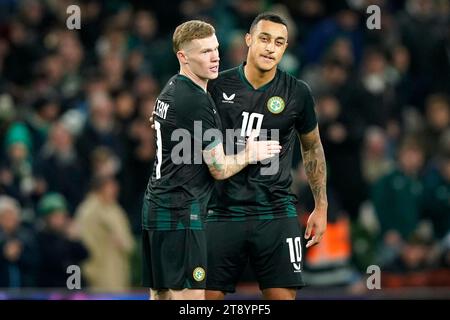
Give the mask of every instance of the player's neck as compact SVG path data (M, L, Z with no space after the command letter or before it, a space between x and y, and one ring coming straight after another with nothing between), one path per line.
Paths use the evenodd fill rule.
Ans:
M258 89L262 87L274 79L277 69L276 67L269 71L263 71L258 69L255 65L250 62L247 62L244 67L244 74L247 80L252 86L254 89Z
M181 65L179 74L183 75L190 79L191 80L196 84L202 88L206 93L207 90L207 84L208 80L202 79L193 73L189 68L185 68L182 66Z

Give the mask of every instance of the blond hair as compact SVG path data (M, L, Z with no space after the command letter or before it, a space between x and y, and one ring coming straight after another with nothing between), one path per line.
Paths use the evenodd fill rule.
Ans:
M203 39L211 36L215 34L215 30L212 25L203 21L197 20L192 20L185 22L177 27L173 35L173 49L176 54L185 44L186 44L195 39Z

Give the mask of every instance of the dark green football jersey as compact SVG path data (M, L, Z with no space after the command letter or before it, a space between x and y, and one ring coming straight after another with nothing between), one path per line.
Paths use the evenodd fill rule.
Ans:
M213 188L214 180L210 174L207 165L202 162L202 150L212 143L218 143L217 139L210 141L203 139L203 133L209 129L220 129L220 119L210 95L188 78L178 74L170 79L156 100L154 122L156 133L156 157L152 174L149 181L145 196L142 214L142 225L145 230L176 230L187 229L202 230L207 210L207 205Z
M208 88L219 112L224 134L224 146L227 154L235 153L244 148L246 139L253 129L260 129L267 132L266 137L279 140L282 148L279 158L279 165L277 170L268 174L263 171L272 165L260 163L248 166L237 174L226 180L216 182L215 191L211 200L207 219L211 221L265 219L273 219L297 215L295 205L297 199L290 189L292 183L291 166L294 148L298 133L303 134L312 131L317 125L313 98L309 88L305 83L278 69L273 80L256 91L245 78L243 65L220 73L219 77L208 84ZM234 136L226 133L232 129L238 133ZM259 139L264 139L262 134Z

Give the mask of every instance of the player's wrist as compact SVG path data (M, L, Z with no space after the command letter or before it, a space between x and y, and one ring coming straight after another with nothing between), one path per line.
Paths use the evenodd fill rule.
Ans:
M319 214L326 214L327 212L328 207L328 203L322 203L320 204L316 204L315 207L315 211Z
M245 160L244 160L246 165L250 164L252 161L252 153L250 149L249 144L247 144L244 150L244 154Z

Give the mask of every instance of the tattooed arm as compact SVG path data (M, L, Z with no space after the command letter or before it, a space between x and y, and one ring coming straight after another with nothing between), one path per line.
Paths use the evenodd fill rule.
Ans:
M316 128L309 133L299 135L301 146L303 162L306 174L308 178L309 184L313 194L315 202L315 209L309 217L305 233L305 238L309 239L313 231L315 232L312 239L308 241L306 247L309 247L320 242L326 229L327 219L327 210L328 204L326 192L326 166L325 157L317 125Z
M246 148L242 151L235 155L225 155L224 148L222 143L215 145L208 146L203 152L203 157L207 165L212 176L217 180L222 180L234 175L243 169L249 164L264 160L279 154L281 148L278 141L255 141L255 134L253 131L247 141Z

